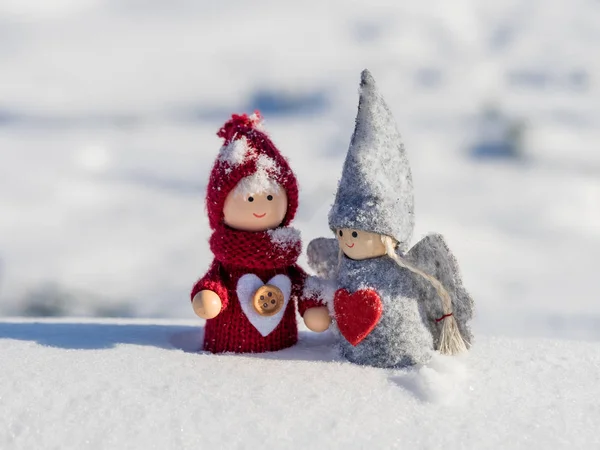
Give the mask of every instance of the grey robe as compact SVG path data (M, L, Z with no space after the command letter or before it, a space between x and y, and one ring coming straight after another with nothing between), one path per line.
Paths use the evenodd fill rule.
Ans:
M381 318L371 333L357 345L353 347L341 334L338 345L342 356L354 363L386 368L393 367L402 367L429 362L433 349L433 339L418 297L418 285L414 279L414 275L406 269L400 267L390 258L386 256L362 261L354 261L344 256L337 279L338 287L347 289L351 293L361 289L373 289L379 294L383 308Z
M388 256L359 261L354 261L344 256L338 265L339 248L336 239L319 238L312 241L308 248L308 264L323 278L328 279L333 291L343 288L352 293L361 289L373 289L378 293L383 305L383 312L379 322L371 333L355 347L346 340L335 326L333 328L339 336L338 345L341 355L353 363L381 367L403 367L427 362L438 343L442 326L441 322L436 322L443 314L441 301L433 287L423 278L399 266ZM454 315L461 333L468 346L473 342L470 324L474 311L474 301L463 286L457 262L441 235L433 234L424 238L409 251L404 258L427 273L436 277L445 287L451 296ZM333 299L329 298L330 310L334 316Z

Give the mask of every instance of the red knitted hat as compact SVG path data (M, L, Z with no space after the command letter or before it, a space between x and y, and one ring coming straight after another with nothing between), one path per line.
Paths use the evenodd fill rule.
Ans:
M259 112L255 111L251 116L245 114L239 115L234 114L230 120L225 123L216 134L225 140L213 167L207 189L206 204L211 228L216 229L223 220L223 208L226 197L238 184L244 178L259 174L280 185L285 189L288 199L288 209L281 226L287 226L294 218L298 205L298 188L296 178L287 161L266 134L261 125L262 119Z

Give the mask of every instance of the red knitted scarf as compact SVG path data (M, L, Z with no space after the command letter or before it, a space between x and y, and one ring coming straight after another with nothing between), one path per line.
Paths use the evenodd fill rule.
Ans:
M287 267L295 264L302 251L302 246L299 232L292 227L283 227L273 230L254 232L235 230L223 225L215 230L210 239L210 247L216 259L225 265L253 269L274 269Z

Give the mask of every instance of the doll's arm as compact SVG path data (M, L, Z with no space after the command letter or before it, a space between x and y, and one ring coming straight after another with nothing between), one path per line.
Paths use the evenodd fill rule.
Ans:
M196 314L203 318L210 318L214 317L227 308L228 302L228 297L227 290L224 284L219 263L215 260L212 264L209 270L194 286L191 292L191 300Z
M336 290L337 290L337 281L334 279L331 280L315 276L307 276L304 284L303 297L315 302L320 306L326 306L332 313L333 309L333 302Z
M298 310L301 316L304 316L304 314L308 309L318 307L325 306L323 301L319 297L317 292L307 294L305 287L306 285L307 279L311 278L305 273L303 269L296 265L291 268L290 273L290 277L292 280L293 289L292 290L292 296L297 300L298 306Z
M307 248L308 263L311 269L320 277L328 279L334 278L336 274L339 261L339 245L337 239L329 238L318 238L311 241Z
M298 310L308 328L313 331L320 332L325 331L329 326L331 322L326 300L321 291L315 288L315 283L311 280L317 277L308 277L306 273L299 267L295 266L292 271L294 275L294 295L298 302Z

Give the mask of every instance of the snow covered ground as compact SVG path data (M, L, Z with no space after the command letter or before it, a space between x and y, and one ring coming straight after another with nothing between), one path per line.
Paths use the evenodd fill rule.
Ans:
M271 354L239 356L198 354L202 328L194 321L42 321L4 321L0 321L0 449L62 448L194 449L199 448L280 448L519 449L590 449L600 447L597 425L600 421L600 349L597 344L539 339L480 338L471 354L464 358L441 358L415 371L394 371L362 367L339 361L330 346L331 336L304 332L297 347Z
M328 234L326 218L352 130L360 70L369 67L390 104L404 136L414 173L418 238L432 230L446 235L462 266L466 284L478 303L477 331L491 335L560 337L597 340L600 336L600 304L597 300L600 245L600 62L600 8L591 0L381 1L228 2L109 0L0 0L0 312L3 316L52 314L87 316L191 317L187 291L209 265L208 228L203 206L203 192L210 166L220 144L214 133L231 113L262 108L271 135L297 171L302 189L298 226L306 240ZM510 117L524 122L523 160L489 161L469 157L480 110L493 103Z

